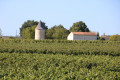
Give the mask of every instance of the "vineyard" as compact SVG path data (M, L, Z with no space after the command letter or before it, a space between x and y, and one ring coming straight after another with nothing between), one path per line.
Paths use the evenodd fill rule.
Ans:
M120 42L114 41L116 42L108 41L77 41L57 40L41 40L37 41L33 40L9 39L0 39L0 80L120 80Z
M14 53L12 52L19 53L35 53L52 54L57 54L76 55L85 54L90 55L94 54L95 55L105 55L116 56L120 56L120 40L119 42L115 41L117 42L103 41L75 41L59 40L42 40L38 41L32 40L11 40L7 39L9 40L0 40L0 51L1 53L5 52Z
M28 54L22 53L24 54L16 53L11 53L13 54L7 53L1 53L0 56L0 78L5 80L18 80L22 79L29 80L66 80L84 80L89 79L94 80L98 79L103 80L114 80L112 79L119 80L120 78L120 57L116 57L104 56L86 55L73 56L71 55L63 55L59 54L55 55L51 54Z

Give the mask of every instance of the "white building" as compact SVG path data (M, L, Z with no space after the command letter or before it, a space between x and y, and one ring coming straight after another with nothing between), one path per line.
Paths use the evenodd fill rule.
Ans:
M72 32L68 35L67 40L97 40L97 34L93 32Z
M45 31L44 26L43 26L41 21L40 21L35 29L35 40L45 39Z

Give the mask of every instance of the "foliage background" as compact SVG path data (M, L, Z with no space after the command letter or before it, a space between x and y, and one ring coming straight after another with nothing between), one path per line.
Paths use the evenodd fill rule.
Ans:
M60 24L60 25L57 26L57 25L54 26L48 29L48 28L43 21L43 23L42 23L45 27L45 31L46 29L45 34L46 32L45 38L48 39L67 39L68 34L71 32L89 32L89 28L87 28L87 26L84 22L80 21L75 23L74 23L70 29L71 30L66 30L68 29L64 28L64 26ZM35 27L37 26L38 22L33 20L29 20L25 22L24 23L20 29L20 36L24 39L34 39L35 35Z

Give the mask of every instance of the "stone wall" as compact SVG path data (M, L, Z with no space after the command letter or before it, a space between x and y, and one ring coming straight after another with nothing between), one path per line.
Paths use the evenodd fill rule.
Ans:
M35 29L35 40L45 39L45 30L40 29L42 30Z

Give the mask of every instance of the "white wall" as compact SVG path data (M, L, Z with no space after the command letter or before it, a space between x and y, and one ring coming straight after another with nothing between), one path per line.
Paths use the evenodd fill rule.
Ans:
M35 29L35 40L45 39L45 30L41 30Z
M91 35L74 35L74 39L72 40L97 40L97 36Z
M67 40L73 40L74 35L72 34L74 33L70 33L67 38Z

